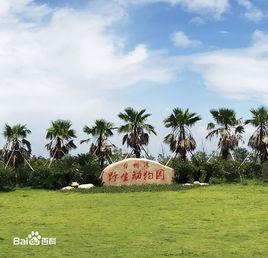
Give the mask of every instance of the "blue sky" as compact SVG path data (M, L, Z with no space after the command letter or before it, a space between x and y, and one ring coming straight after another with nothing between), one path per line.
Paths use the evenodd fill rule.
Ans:
M125 107L146 108L152 115L149 121L157 128L158 136L153 138L148 150L154 155L160 152L163 138L168 132L161 123L174 107L187 108L202 115L203 120L193 128L193 133L198 142L198 149L204 147L208 151L215 149L217 144L205 140L206 124L211 120L209 110L213 108L226 107L235 109L238 117L248 118L250 108L268 104L268 34L267 30L268 14L268 2L264 0L197 0L193 1L179 0L91 0L68 1L62 0L3 0L0 4L0 82L2 93L1 102L4 107L0 113L2 123L26 123L32 131L31 139L35 154L44 154L45 130L53 119L71 119L80 139L85 137L81 131L85 124L92 125L95 119L103 117L117 124L121 123L116 115ZM254 128L247 128L244 138L246 142ZM121 136L115 135L113 140L120 148ZM79 146L77 152L86 150L88 146Z

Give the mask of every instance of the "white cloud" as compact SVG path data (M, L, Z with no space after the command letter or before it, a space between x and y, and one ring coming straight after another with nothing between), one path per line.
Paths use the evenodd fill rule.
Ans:
M210 15L217 19L218 19L229 9L230 3L229 5L229 0L116 0L116 1L121 3L122 4L138 4L159 3L166 3L172 5L179 5L183 7L190 12L201 14Z
M35 4L34 0L1 0L0 3L0 22L6 24L11 23L9 22L16 23L21 18L27 18L29 27L31 25L30 20L34 20L35 25L36 23L41 21L41 20L52 12L52 9L50 8L45 4L38 4L40 5Z
M216 18L220 18L222 14L226 12L228 10L229 6L229 1L227 0L191 0L193 1L185 0L171 0L169 1L173 4L180 4L186 8L190 11L197 13L201 13L210 14L214 16Z
M246 9L245 16L248 20L257 21L258 21L262 20L265 16L265 15L262 10L257 7L249 0L238 0L238 3Z
M187 48L194 48L199 46L203 44L201 42L197 40L193 40L188 37L183 31L178 31L172 34L171 39L174 45L178 47Z
M201 74L205 81L205 84L211 89L221 93L226 97L239 99L250 98L256 98L267 102L268 96L268 48L268 35L261 31L255 31L252 37L252 44L250 47L242 49L224 49L191 56L188 60L193 66L196 71Z
M14 1L1 1L0 10L0 83L1 91L0 102L4 109L0 109L0 121L12 123L16 122L27 123L33 133L32 140L35 145L34 148L37 152L43 144L44 134L50 120L60 118L73 120L75 128L80 131L84 124L100 116L112 120L122 107L121 99L111 99L111 90L115 91L141 83L168 83L176 77L177 67L170 65L170 61L162 51L150 51L146 45L139 44L129 51L125 51L124 38L119 37L109 29L117 22L122 20L125 14L120 7L114 7L113 11L101 10L76 10L65 8L52 9L48 6L38 5L31 1ZM21 4L14 8L15 3Z
M229 31L223 30L219 30L218 32L223 35L225 35L229 34Z
M6 15L10 13L15 11L20 10L26 6L27 5L28 5L33 1L31 0L1 0L0 5L0 15Z
M205 22L203 18L202 20L202 18L197 16L197 17L192 18L189 22L191 24L199 26L204 24Z

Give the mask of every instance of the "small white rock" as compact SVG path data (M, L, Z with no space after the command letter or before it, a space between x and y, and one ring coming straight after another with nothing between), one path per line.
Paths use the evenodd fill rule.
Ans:
M92 184L82 184L78 186L78 188L83 189L89 189L94 187L94 185Z
M206 183L200 183L201 186L208 186L210 184Z
M200 185L202 184L198 181L194 181L193 184L196 185Z
M190 183L187 183L183 184L183 186L192 186L194 185Z
M77 182L72 182L71 185L73 187L78 187L79 185L79 183Z
M71 190L75 188L71 186L67 186L65 187L64 187L60 190Z

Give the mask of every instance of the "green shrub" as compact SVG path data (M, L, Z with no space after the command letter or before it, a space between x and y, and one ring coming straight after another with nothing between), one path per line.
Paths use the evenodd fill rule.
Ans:
M29 179L31 172L31 170L27 164L24 164L22 165L15 169L15 170L17 177L17 185L21 187L29 186Z
M191 161L195 166L200 167L204 164L207 163L208 158L206 153L202 151L198 151L191 156Z
M265 161L262 165L262 175L263 181L268 182L268 161Z
M208 183L209 182L235 182L240 181L240 176L241 178L239 167L241 163L231 160L212 160L209 162L207 162L204 155L199 155L192 158L192 161L182 161L178 159L173 160L172 165L174 169L175 173L174 181L178 183L183 183L195 181L199 181ZM244 173L250 173L249 171ZM246 172L246 165L245 170Z
M206 153L202 151L198 151L192 155L191 158L191 162L195 167L195 171L194 169L193 175L194 181L202 181L202 183L205 179L203 166L205 166L207 163L207 158L208 160ZM207 180L206 182L208 182Z
M242 178L245 179L261 179L262 177L262 167L261 165L251 161L249 162L245 162L245 163L241 165L239 170Z
M31 166L35 169L32 171L28 166L27 168L29 175L28 185L34 188L57 189L61 188L68 185L73 181L79 181L81 177L79 170L79 166L75 162L75 158L68 156L61 159L53 161L49 168L49 160L41 157L37 158L33 158L31 161Z
M0 166L0 190L3 190L13 188L16 184L16 175L15 171L12 167L8 166L6 169L5 166L1 161Z
M240 165L247 157L248 159L251 155L249 154L251 154L247 149L242 147L240 147L236 148L233 152L233 155L236 161L240 162Z
M224 179L215 177L211 177L209 181L210 184L221 184L225 182Z
M221 168L223 175L223 177L226 182L235 182L240 181L240 176L239 169L240 163L236 161L230 160L225 160L221 161L222 168L221 166Z
M29 186L36 188L47 188L51 189L52 188L49 183L50 172L50 168L48 168L49 160L41 157L37 157L39 158L33 158L31 161L31 165L34 169L34 171L32 171L29 167L28 169L30 174L28 184L29 182Z
M31 160L31 164L35 171L31 171L28 167L29 176L28 185L35 188L58 189L70 185L74 181L81 183L91 183L95 185L100 185L100 180L99 178L101 171L97 161L90 155L83 154L73 157L67 156L59 160L54 160L49 168L49 159L39 158L35 158Z
M212 177L217 178L222 178L221 170L221 166L219 162L214 160L213 161L204 163L201 168L202 173L201 181L206 183L210 182L210 181Z
M75 158L68 156L67 156L63 158L62 159L53 161L52 165L49 169L49 173L47 179L46 177L44 188L53 189L59 189L66 186L70 185L72 181L77 181L79 182L81 178L81 174L79 170L79 165L75 162ZM44 169L43 171L41 172L46 173Z
M92 155L88 154L82 154L75 157L75 162L79 165L80 177L80 183L91 183L97 186L101 185L101 181L100 177L101 173L101 169L97 161Z
M3 163L1 163L1 167L0 169L3 170L3 174L5 175L6 173L10 175L11 176L5 179L8 180L10 183L11 178L14 182L12 184L20 187L24 187L29 186L29 182L30 170L27 164L21 164L19 167L15 168L11 166L7 166L5 169L5 164ZM4 180L3 178L2 180ZM8 184L10 184L9 182Z
M240 171L239 169L240 163L236 161L230 160L213 160L202 165L202 181L207 182L213 183L228 182L235 182L240 181Z
M175 173L174 177L174 181L177 183L182 183L193 182L194 180L194 174L196 174L197 173L196 168L190 161L182 161L182 160L178 158L173 160L171 165L173 168Z

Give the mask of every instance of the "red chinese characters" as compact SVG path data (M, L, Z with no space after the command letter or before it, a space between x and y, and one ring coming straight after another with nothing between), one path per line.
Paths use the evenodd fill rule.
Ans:
M148 161L144 162L143 167L143 168L148 169L149 167L149 162Z
M148 180L147 179L149 180L155 178L153 176L153 172L151 172L146 170L143 172L143 176L144 180Z
M125 162L123 165L123 168L126 169L128 168L128 163Z
M131 172L124 171L123 173L119 173L119 175L117 172L111 171L108 173L108 181L111 182L116 182L120 181L123 182L139 181L158 180L165 180L165 173L164 169L159 169L155 171L152 171L141 169L138 171L134 170Z
M164 180L165 179L164 170L162 169L158 169L156 172L156 179L158 180L161 179L159 180Z
M111 182L116 182L118 175L118 174L112 171L108 173L108 181Z
M123 182L127 182L129 180L128 175L127 171L126 173L125 171L121 176L121 178Z
M139 169L140 167L140 166L139 162L135 162L133 165L133 168Z
M140 170L139 172L134 172L132 175L132 180L140 180L142 178L142 174Z

